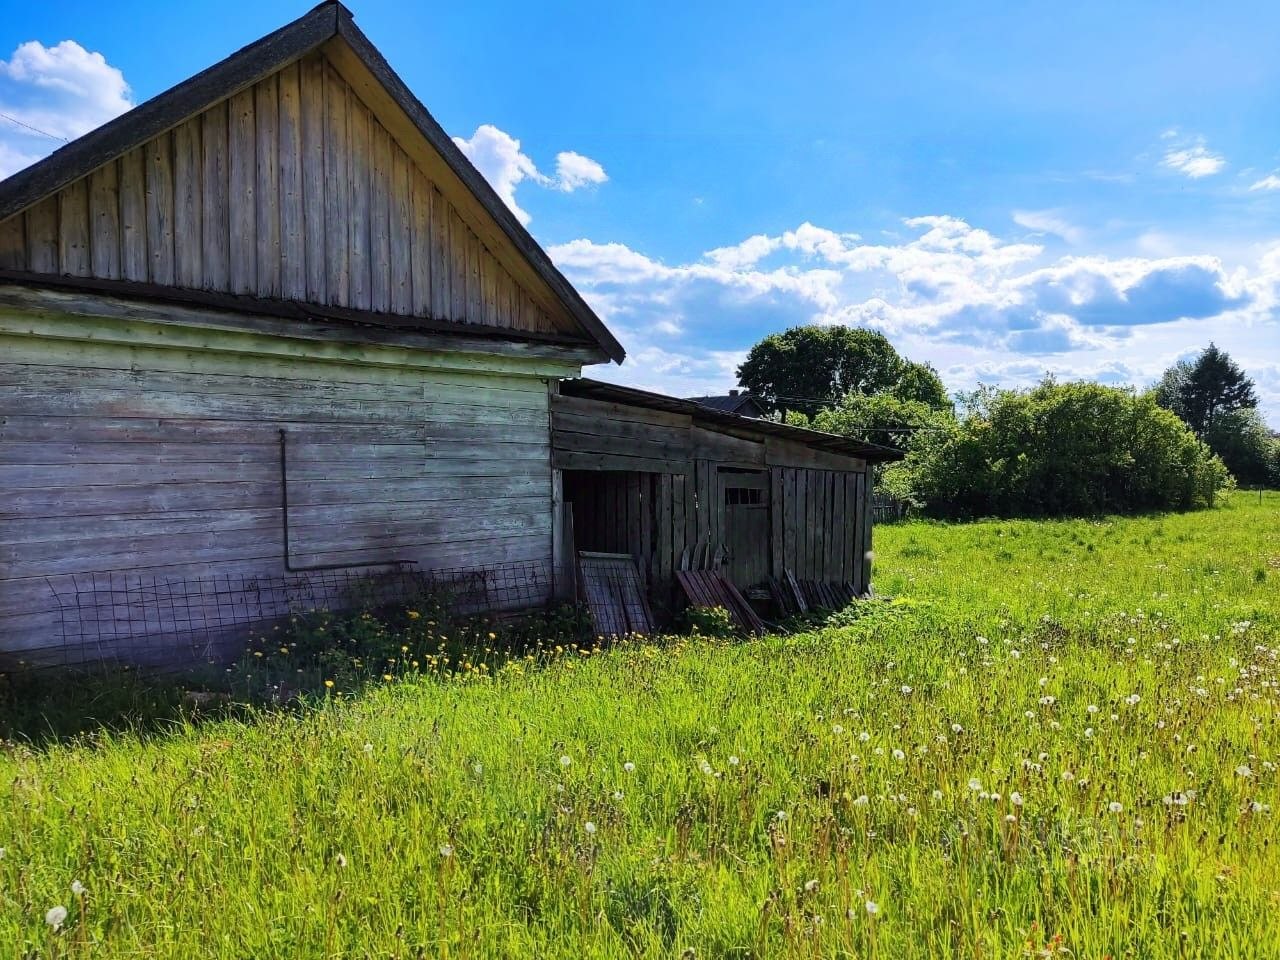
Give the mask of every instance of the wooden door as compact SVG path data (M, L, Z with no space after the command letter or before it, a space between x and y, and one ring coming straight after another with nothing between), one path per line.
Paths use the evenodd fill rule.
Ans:
M722 527L727 558L726 576L738 587L747 587L762 583L769 575L770 537L770 502L767 473L763 471L743 471L723 469L719 473L720 498L723 509Z

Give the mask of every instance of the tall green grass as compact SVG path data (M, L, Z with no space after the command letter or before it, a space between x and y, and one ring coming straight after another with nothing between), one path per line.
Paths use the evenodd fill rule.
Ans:
M1066 523L909 524L877 530L877 584L902 599L841 618L845 626L735 646L702 641L627 646L537 669L513 666L494 678L401 679L351 702L319 702L313 710L198 726L181 723L165 736L108 735L41 749L9 744L0 761L0 956L171 957L1259 957L1280 956L1280 862L1275 763L1280 762L1280 496L1258 504L1237 495L1227 508L1186 516ZM57 905L68 911L57 930L44 917Z

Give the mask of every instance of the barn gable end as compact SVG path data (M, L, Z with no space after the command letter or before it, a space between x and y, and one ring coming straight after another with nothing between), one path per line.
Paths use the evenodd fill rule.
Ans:
M595 346L601 359L621 359L621 348L514 217L365 38L342 5L327 2L294 23L0 184L0 279L57 278L114 293L181 291L249 298L261 303L299 304L403 329L450 324Z

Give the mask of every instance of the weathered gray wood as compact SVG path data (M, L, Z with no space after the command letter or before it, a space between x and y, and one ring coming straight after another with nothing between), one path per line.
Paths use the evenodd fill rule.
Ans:
M370 114L363 104L353 98L348 101L348 128L350 147L348 162L349 217L348 244L350 260L350 289L346 306L367 311L372 307L371 220L371 161Z
M342 306L349 304L350 272L349 209L350 205L349 168L350 141L348 127L347 87L331 68L326 67L324 87L325 118L324 137L324 197L325 243L327 270L327 304Z
M666 459L652 459L637 457L566 451L553 448L552 461L555 468L563 470L606 471L631 471L657 473L672 473L683 472L683 466Z
M326 280L329 263L326 256L326 233L325 214L329 204L325 191L326 146L325 141L326 108L325 101L325 65L322 56L304 58L300 65L300 94L301 100L300 139L305 249L306 299L313 303L329 303Z
M58 196L54 195L30 208L25 214L26 228L27 268L34 273L53 275L59 273L59 225Z
M420 170L410 165L412 196L412 246L411 250L412 290L411 312L417 316L432 317L432 237L432 201L433 187Z
M783 468L773 467L769 472L770 538L770 562L769 575L773 577L781 577L785 566L785 513Z
M280 293L286 300L307 300L307 276L303 171L302 127L303 123L299 65L291 64L283 69L278 76L278 128L280 264Z
M0 222L0 269L20 271L27 269L25 225L24 215L18 214Z
M204 282L203 259L203 217L204 195L202 182L203 160L201 137L201 119L197 117L182 124L173 130L173 172L175 188L175 212L174 216L175 246L174 282L180 287L200 288Z
M250 88L232 97L229 103L229 209L230 243L229 281L231 293L256 294L258 287L257 276L258 258L257 223L257 193L256 125L254 91Z
M84 277L91 275L90 225L87 178L83 178L66 187L60 194L59 213L59 272L65 275Z
M370 130L370 211L370 308L376 312L385 313L391 309L391 187L392 165L390 139L385 127L373 121Z
M120 215L122 240L122 272L124 279L145 282L149 280L145 158L143 148L138 148L120 157L119 166Z
M162 285L174 285L175 277L173 150L171 134L164 134L147 144L145 159L147 245L150 281Z
M405 314L414 313L413 286L413 205L412 172L406 155L392 142L389 146L391 157L391 170L388 202L389 292L388 308L392 313Z
M467 322L467 273L466 252L469 229L458 213L457 208L451 206L449 220L449 249L451 298L449 308L449 318L459 322Z
M256 295L270 299L279 298L281 291L281 223L279 189L280 164L279 149L279 105L277 76L271 76L259 82L254 89L256 201L256 240L257 266Z
M118 187L118 166L113 161L94 171L89 178L89 195L91 275L110 279L119 279L121 275L120 201Z
M219 103L201 115L202 187L202 287L207 290L230 290L230 258L231 228L228 192L229 182L228 103Z

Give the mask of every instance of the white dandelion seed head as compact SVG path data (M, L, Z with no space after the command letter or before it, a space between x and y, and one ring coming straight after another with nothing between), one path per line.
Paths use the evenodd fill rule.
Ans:
M70 888L71 892L77 897L82 896L86 893L86 888L78 879L72 882Z
M911 694L913 692L913 688L909 685L903 685L901 686L900 690L902 694L907 695Z
M1123 812L1123 805L1117 801L1111 801L1108 805L1109 812L1113 814L1119 814Z
M900 761L905 759L906 753L900 749L895 748L892 752L892 755L895 759Z
M811 894L817 892L820 886L818 879L812 879L805 882L803 888L805 892Z
M1023 804L1023 796L1017 791L1012 791L1009 797L1011 804L1020 808Z
M454 852L454 848L452 844L444 843L439 848L440 855L444 858L449 858L453 856Z
M589 835L595 835L597 828L593 821L586 821L584 824L584 831Z
M740 761L739 757L735 755L728 756L728 762L730 766L735 766L739 765Z
M1095 704L1090 704L1086 707L1086 711L1090 714L1097 714L1099 711L1099 707Z
M373 754L374 747L372 743L367 742L362 747L363 752L367 755Z
M55 930L59 930L66 920L68 913L67 907L59 905L53 907L46 911L45 916L45 923Z
M875 901L867 900L865 904L865 909L868 915L873 916L877 915L880 911L880 907Z
M963 728L961 724L957 723L951 723L951 729L954 734L959 734L963 732Z
M866 794L862 794L853 800L853 805L859 807L866 807L869 803L869 798Z
M635 771L636 767L634 763L630 761L628 761L623 764L623 770L628 773L632 773Z
M348 861L344 854L340 852L335 857L335 864L340 868L346 868L348 864Z
M562 767L567 767L571 765L572 761L571 757L567 755L563 755L559 758L559 762Z
M968 788L972 791L977 792L982 790L982 786L981 782L978 778L974 777L968 780Z
M944 796L942 789L933 789L931 796L934 801L941 801Z
M870 734L866 731L861 731L858 736L858 740L861 742L866 742L870 740Z
M615 790L612 795L612 798L616 801L620 801L624 799L624 795L623 791L619 790Z

